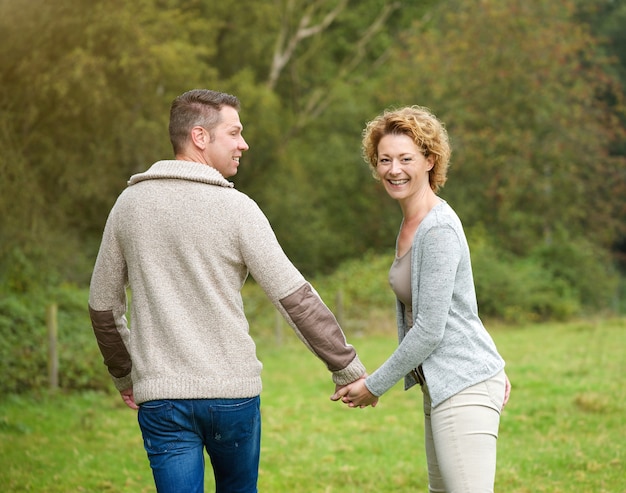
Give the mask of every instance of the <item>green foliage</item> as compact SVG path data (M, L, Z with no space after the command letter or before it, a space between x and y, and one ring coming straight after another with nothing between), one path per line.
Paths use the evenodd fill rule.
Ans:
M0 299L0 372L4 376L0 384L0 393L19 393L35 389L45 388L48 383L45 314L45 308L31 298L12 296L5 296Z
M494 318L517 323L530 320L535 321L552 319L565 320L581 312L580 300L573 289L565 281L556 279L552 271L534 259L516 257L512 254L496 247L490 242L483 229L477 228L469 232L468 237L471 246L472 262L480 315L489 318Z
M15 294L24 295L32 291L36 291L42 286L53 284L58 280L52 276L51 270L40 267L46 263L46 252L35 245L28 244L25 246L31 250L26 253L16 245L9 251L4 252L4 255L0 256L0 295L7 295Z
M70 286L64 286L55 291L53 299L58 304L59 376L59 384L61 388L82 390L86 389L97 390L107 390L111 388L111 382L93 333L87 309L88 296L86 292Z
M395 56L406 62L391 74L384 85L397 101L428 105L447 124L453 144L453 154L449 181L443 193L470 227L482 222L502 248L524 256L560 228L605 248L610 247L625 226L620 219L624 204L622 197L624 158L610 154L611 145L625 136L618 117L623 96L617 80L606 74L611 72L611 60L600 55L598 45L586 26L575 19L575 7L570 1L487 0L483 1L454 1L441 3L427 22L416 22L413 30L406 35ZM610 94L616 103L608 103Z
M360 259L346 261L331 275L318 279L314 282L321 296L330 302L339 292L344 305L344 315L346 320L364 322L371 319L373 313L382 312L395 321L395 297L389 286L388 277L388 272L394 257L393 249L386 254L376 254L369 252ZM368 327L365 332L373 331L377 332L377 327Z
M565 234L560 238L555 240L548 244L544 244L534 249L530 258L535 261L544 269L550 272L555 280L555 284L563 284L575 293L581 307L593 312L607 310L613 301L618 289L619 280L617 272L611 268L610 255L608 251L593 245L587 238L572 238Z
M615 270L607 269L609 252L605 250L593 249L585 239L571 239L566 234L550 243L540 244L526 257L517 256L496 246L496 242L490 238L482 226L469 229L468 237L471 245L474 275L481 314L488 317L495 317L511 322L550 320L566 320L581 314L609 310L617 295L619 287L619 279Z
M111 384L96 343L91 327L87 309L87 295L85 291L67 286L51 292L32 292L25 294L8 294L0 298L0 372L4 377L0 382L0 393L18 393L44 390L48 385L48 350L49 344L46 320L46 311L48 306L54 302L57 306L57 315L58 329L57 342L59 386L64 389L109 389Z
M447 123L454 149L450 180L443 194L470 228L483 223L502 264L492 279L514 279L519 287L493 309L489 282L482 283L487 312L514 319L504 311L561 316L603 306L612 288L611 258L603 253L626 235L625 115L624 108L623 2L564 0L492 0L396 2L381 0L184 1L33 0L0 2L0 66L0 285L2 292L26 293L70 282L86 287L108 211L130 175L146 169L153 161L172 156L166 129L170 100L191 87L210 87L240 95L245 136L251 146L234 181L264 208L286 252L307 276L329 274L346 261L392 248L400 217L398 207L371 178L360 156L360 134L365 123L388 105L426 104Z
M515 257L510 252L497 248L483 229L474 227L468 235L472 250L472 258L480 315L486 319L498 319L508 323L553 320L568 320L576 316L607 309L617 296L618 286L614 273L604 270L605 260L595 252L591 255L585 243L568 242L537 248L531 257ZM68 285L47 292L6 290L0 298L0 371L5 376L0 383L0 392L20 392L45 389L47 382L47 353L46 308L51 302L58 305L59 384L64 389L111 389L111 384L93 334L88 315L86 290ZM395 298L388 284L388 272L394 256L392 250L382 254L368 252L359 260L353 259L346 261L330 275L313 277L310 281L336 316L349 337L365 334L395 333ZM252 279L245 284L242 294L252 337L282 339L291 331L261 289Z
M191 85L212 84L215 79L211 67L198 62L211 50L189 38L210 30L210 20L192 21L177 9L157 8L154 1L116 2L61 0L57 2L35 0L23 6L11 1L0 4L0 25L5 41L0 48L3 70L0 74L0 144L5 151L0 158L0 177L3 193L0 202L0 226L3 241L1 255L15 246L27 253L33 244L47 251L49 262L39 267L58 271L64 278L84 283L87 277L82 259L95 257L92 238L99 236L108 210L130 174L145 168L151 161L171 155L166 131L169 103L174 96ZM186 25L174 38L169 37L175 24Z

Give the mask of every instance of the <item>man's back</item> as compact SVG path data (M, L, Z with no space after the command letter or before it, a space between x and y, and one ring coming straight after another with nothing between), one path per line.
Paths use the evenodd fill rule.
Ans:
M113 285L119 285L119 276L127 275L132 294L131 315L133 329L129 333L128 347L133 359L133 384L136 403L156 399L237 398L259 395L261 388L261 364L256 357L254 344L250 337L240 292L250 267L258 273L270 297L281 298L305 281L284 255L265 217L252 200L236 190L212 168L202 164L177 161L160 161L147 172L133 177L111 211L103 241L103 255L109 256L106 273L95 268L93 276L105 276L102 280L94 279L94 285L105 285L108 277ZM186 174L177 172L182 167Z

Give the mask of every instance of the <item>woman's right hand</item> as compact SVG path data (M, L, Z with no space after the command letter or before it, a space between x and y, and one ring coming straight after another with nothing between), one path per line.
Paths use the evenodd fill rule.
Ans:
M356 407L363 408L369 405L375 407L378 402L378 397L374 396L365 385L365 379L360 379L337 390L333 396L331 396L331 400L336 401L339 399L350 407Z

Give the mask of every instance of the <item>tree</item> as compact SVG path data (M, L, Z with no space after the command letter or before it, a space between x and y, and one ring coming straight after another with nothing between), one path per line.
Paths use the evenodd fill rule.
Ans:
M0 48L0 141L4 151L0 158L0 272L14 280L37 279L60 269L62 278L84 282L88 277L108 210L130 175L171 154L167 133L168 108L174 96L194 87L208 87L236 94L241 98L244 133L251 146L234 181L238 188L257 200L270 219L285 250L306 273L330 270L347 258L391 246L399 218L398 208L373 182L360 154L360 136L364 123L390 104L427 104L448 124L455 148L450 182L444 192L470 226L484 221L497 242L522 256L539 243L583 234L591 244L604 247L617 237L623 221L623 172L616 147L625 126L614 116L623 101L607 60L597 56L597 44L586 25L576 19L574 4L566 0L405 2L382 0L282 0L268 3L249 0L28 1L0 0L0 28L5 36ZM619 42L617 30L601 28ZM6 267L17 258L17 271Z
M2 241L0 257L5 264L13 263L15 256L38 263L40 273L62 269L64 277L84 281L88 276L87 266L93 262L94 248L103 226L107 211L129 175L145 168L149 161L170 154L166 130L169 102L180 89L191 84L209 84L217 77L211 67L199 62L210 54L211 43L199 46L191 40L192 35L210 28L210 20L199 21L178 8L156 8L158 2L145 0L130 3L121 1L60 0L56 2L34 0L23 5L13 1L0 4L0 28L5 35L0 54L3 70L0 76L0 140L4 150L0 169L3 193L0 200ZM188 29L179 33L179 25L186 25Z
M619 214L626 203L623 187L624 158L611 152L614 144L624 138L624 130L617 113L623 99L621 88L612 73L611 61L602 55L587 25L576 21L576 5L568 0L499 1L492 0L452 1L440 3L427 21L416 23L392 58L400 69L385 82L385 88L394 96L393 103L428 105L447 125L454 146L449 180L442 194L455 207L468 229L484 226L494 251L502 252L501 258L526 259L557 289L560 284L572 292L580 306L608 306L615 292L616 278L607 252L625 226Z
M273 26L271 46L263 35L261 43L272 48L266 72L255 72L258 81L274 93L279 104L276 114L260 114L260 121L272 118L272 128L279 132L275 140L260 139L265 148L260 152L251 139L251 149L244 161L258 163L256 170L249 172L244 165L236 179L237 185L257 199L268 215L290 257L307 273L333 269L342 260L371 248L380 249L382 245L389 246L389 227L384 228L384 209L372 196L381 193L372 185L370 175L360 156L360 135L364 122L380 109L378 86L373 82L389 69L385 66L390 50L402 29L434 2L406 3L381 0L352 1L336 0L320 0L313 2L287 0L273 13L279 24ZM274 146L267 150L268 140Z
M598 48L605 55L614 59L615 63L610 66L611 71L621 82L622 94L626 94L626 32L623 27L626 23L626 3L622 1L604 0L579 0L577 17L581 23L588 24L601 43ZM622 270L626 273L626 233L621 232L615 242L613 250L620 263ZM614 107L616 112L620 115L621 127L626 129L626 107L623 99L614 99L611 93L605 95L608 104ZM626 195L626 167L622 167L622 174L615 179L616 185L615 196L622 197ZM611 149L612 154L622 157L626 156L626 136L614 142ZM617 218L622 224L626 223L626 205L622 205L622 209L617 212Z
M483 222L501 245L518 254L527 254L537 245L581 235L600 247L608 247L623 226L616 221L615 211L624 205L625 196L616 197L613 191L625 161L610 154L611 143L622 137L623 132L613 108L606 104L606 94L621 99L620 88L608 74L609 60L598 56L597 43L585 26L574 21L575 5L567 0L506 1L477 0L467 2L451 1L440 4L429 22L418 22L395 55L395 61L405 69L386 83L400 99L430 106L448 125L454 148L450 182L444 191L469 225Z

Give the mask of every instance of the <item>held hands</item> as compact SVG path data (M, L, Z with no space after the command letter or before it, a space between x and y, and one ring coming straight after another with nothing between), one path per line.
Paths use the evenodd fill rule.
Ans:
M378 402L378 397L374 396L367 388L365 385L365 375L363 377L343 387L337 386L334 394L330 398L334 401L340 400L349 407L354 407L363 408L369 405L375 407Z
M340 400L349 407L356 408L354 407L363 408L369 405L375 407L378 402L378 397L374 396L365 385L365 380L366 375L346 386L336 386L335 392L329 399L336 401ZM502 408L504 409L509 399L511 391L511 384L508 376L505 376L505 394Z

